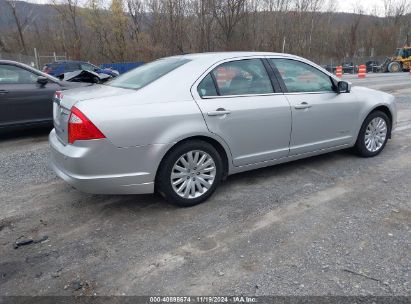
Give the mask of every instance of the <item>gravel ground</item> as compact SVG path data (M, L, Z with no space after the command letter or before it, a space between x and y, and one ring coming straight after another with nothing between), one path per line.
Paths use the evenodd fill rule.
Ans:
M0 146L0 295L179 295L242 294L257 295L410 295L411 152L411 91L406 88L388 88L384 79L384 90L397 94L399 128L379 157L364 159L343 151L231 176L207 203L182 210L169 205L156 195L124 196L92 195L81 193L56 177L48 165L47 129L16 133L3 137ZM15 244L28 239L35 241L15 248ZM377 82L371 78L368 83L374 87Z

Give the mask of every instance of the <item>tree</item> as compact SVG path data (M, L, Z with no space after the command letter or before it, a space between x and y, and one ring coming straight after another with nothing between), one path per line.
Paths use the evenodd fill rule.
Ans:
M127 0L127 4L128 12L130 16L132 23L132 39L137 39L138 41L141 30L141 25L145 11L145 7L143 1L139 0Z
M213 0L196 0L192 2L193 12L195 17L198 21L198 27L194 29L196 33L199 33L193 37L197 39L197 49L199 52L210 51L214 48L213 39L213 33L214 25L215 21L213 11Z
M110 7L111 15L111 31L113 38L113 43L109 42L114 52L116 61L124 61L126 57L127 45L126 37L127 27L128 26L127 22L127 18L124 12L124 5L123 0L112 0Z
M53 6L57 11L59 16L62 36L62 43L64 47L74 59L81 59L82 55L82 46L81 27L79 24L79 19L78 8L79 10L78 0L52 0Z
M35 19L36 18L32 16L33 14L33 10L31 10L27 13L26 14L25 18L21 18L17 8L17 1L15 0L6 0L5 2L9 7L10 8L15 22L17 27L18 35L22 53L27 55L28 54L27 49L24 33L26 29Z
M239 23L246 15L246 0L213 0L213 13L216 20L221 29L224 40L225 50L230 50L232 47L235 30L236 27Z

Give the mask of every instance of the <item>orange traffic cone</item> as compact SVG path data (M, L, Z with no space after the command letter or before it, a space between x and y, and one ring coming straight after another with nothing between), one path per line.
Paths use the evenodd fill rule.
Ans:
M342 77L342 66L337 66L336 69L336 76L340 78Z
M365 78L366 76L366 66L363 64L359 66L358 74L358 78Z

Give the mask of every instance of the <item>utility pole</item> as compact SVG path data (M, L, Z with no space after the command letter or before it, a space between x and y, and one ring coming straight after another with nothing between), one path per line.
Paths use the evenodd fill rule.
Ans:
M37 50L38 49L34 48L35 65L36 68L39 69L39 64Z

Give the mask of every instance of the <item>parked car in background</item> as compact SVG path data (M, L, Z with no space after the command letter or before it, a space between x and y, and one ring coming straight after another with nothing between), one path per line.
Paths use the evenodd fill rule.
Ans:
M85 70L76 70L78 71L68 72L64 73L57 76L60 80L63 80L71 82L76 82L95 83L103 83L111 79L113 79L113 77L107 74L103 73L98 73L93 71Z
M304 58L285 54L249 52L227 52L183 55L161 59L137 68L103 85L70 90L54 102L54 128L49 136L52 166L59 176L80 190L93 193L130 194L158 192L170 202L183 206L192 206L207 199L227 175L351 147L364 157L374 156L382 151L396 123L396 109L393 95L361 87L354 87Z
M367 74L369 72L379 72L381 68L381 67L378 61L372 60L365 62Z
M354 74L358 72L358 67L351 62L344 62L341 64L342 68L344 74Z
M43 68L43 72L54 76L58 76L65 73L72 72L80 70L91 71L98 73L102 73L115 77L119 76L119 72L110 68L101 68L88 62L83 61L67 60L62 60L60 61L54 61L56 62L46 64Z
M336 69L336 67L329 64L321 66L326 70L331 73L335 73Z
M80 83L73 83L62 81L54 77L44 73L24 64L12 61L4 60L0 60L0 130L4 130L12 127L51 124L53 115L52 110L54 92L87 85Z

